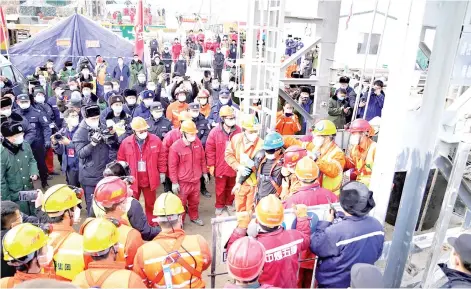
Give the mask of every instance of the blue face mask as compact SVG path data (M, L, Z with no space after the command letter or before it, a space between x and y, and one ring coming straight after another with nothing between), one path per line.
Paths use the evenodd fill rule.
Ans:
M337 98L341 101L345 99L345 97L343 97L337 96Z

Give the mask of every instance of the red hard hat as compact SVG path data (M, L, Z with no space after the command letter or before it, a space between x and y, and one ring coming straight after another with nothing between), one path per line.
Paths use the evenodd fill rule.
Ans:
M284 161L283 166L286 168L291 168L295 167L298 161L304 157L307 156L307 150L299 146L295 145L293 146L289 146L284 153Z
M353 133L356 132L370 132L370 131L372 128L370 124L366 120L362 119L356 119L350 124L349 128L349 132Z
M94 197L97 203L106 208L111 208L114 204L118 204L124 201L127 197L127 186L125 182L121 178L114 176L109 176L111 177L106 177L101 180L97 185L94 192Z
M235 241L230 248L227 257L227 265L229 274L239 281L249 281L253 280L261 274L265 261L265 247L258 241L251 237L244 237Z

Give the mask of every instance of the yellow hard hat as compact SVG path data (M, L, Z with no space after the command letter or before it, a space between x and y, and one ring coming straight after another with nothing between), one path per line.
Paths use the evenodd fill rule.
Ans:
M23 223L25 224L20 224L14 227L7 232L2 241L3 252L5 261L10 261L24 257L39 250L47 244L48 238L44 232L40 228L28 223Z
M259 223L269 228L273 228L282 224L284 219L284 209L281 200L273 194L271 194L262 198L257 205L255 209L256 214L256 218Z
M256 116L252 114L246 114L241 116L241 124L242 128L250 130L259 130L260 128L260 124Z
M42 201L42 210L47 213L61 212L74 207L81 203L81 200L77 198L76 192L69 187L68 185L64 184L58 184L51 187L46 191Z
M320 120L320 121L316 123L312 130L312 132L316 135L323 136L334 135L338 132L337 131L335 124L332 121L328 120Z
M182 122L180 129L183 132L187 133L194 134L198 133L198 131L196 127L196 124L191 120L186 120Z
M155 202L154 206L153 215L155 216L159 216L176 215L184 213L185 211L181 201L180 198L172 193L162 193L157 199Z
M149 128L149 126L145 120L144 118L140 117L134 117L131 122L131 126L132 130L136 131L140 131L145 130Z
M119 234L117 226L107 219L103 218L95 218L88 222L83 229L83 249L85 254L97 256L107 253L106 250L118 243L119 238Z
M234 110L231 106L225 105L220 108L219 115L221 117L233 116L235 115Z

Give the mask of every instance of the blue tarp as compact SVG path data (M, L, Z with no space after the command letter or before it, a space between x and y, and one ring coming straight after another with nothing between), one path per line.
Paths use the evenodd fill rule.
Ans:
M63 20L52 27L37 34L25 41L11 47L9 51L10 55L10 61L25 75L33 74L36 67L45 65L46 61L51 58L54 62L54 69L58 74L62 68L65 61L73 61L75 67L78 61L86 56L94 67L96 55L101 55L108 64L108 73L112 72L117 63L117 57L122 56L125 58L125 63L129 63L132 59L134 52L134 44L108 30L84 16L75 14Z

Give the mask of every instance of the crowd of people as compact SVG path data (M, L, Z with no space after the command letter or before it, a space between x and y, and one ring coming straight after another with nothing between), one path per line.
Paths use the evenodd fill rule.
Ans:
M99 91L101 56L97 56L94 70L85 60L77 65L77 72L68 61L60 73L54 73L50 60L29 79L28 93L15 95L7 79L2 79L1 117L2 271L1 287L9 288L32 279L51 279L69 282L81 288L205 287L203 271L207 270L213 257L207 241L201 235L186 235L184 229L186 215L193 224L205 226L199 212L200 196L212 197L208 189L211 177L215 180L215 218L226 212L237 215L237 226L228 240L227 269L234 282L226 287L255 287L310 288L314 275L318 287L348 287L368 284L369 277L379 274L373 264L381 257L384 239L383 225L368 214L375 205L372 192L368 188L374 164L376 145L372 138L376 133L367 120L359 118L349 124L349 147L345 152L334 141L341 120L330 118L318 121L303 138L291 136L301 131L302 125L289 104L285 104L273 131L260 135L261 125L255 113L243 114L234 100L232 88L215 73L206 70L202 79L197 81L179 73L175 64L172 76L164 76L167 68L163 64L149 76L136 55L128 70L121 59L111 81L105 81ZM469 276L469 249L463 236L452 244L456 250L455 269L443 267L445 273ZM54 155L58 160L67 183L49 186L48 181L54 174ZM338 202L343 210L331 208L324 217L306 211L309 206L333 204ZM290 228L284 228L284 210L293 208L297 219ZM302 86L300 95L301 103L309 98L310 91ZM81 223L82 202L89 218ZM375 287L381 287L381 277L373 279ZM349 86L339 88L339 95L349 91ZM337 106L346 116L349 109ZM73 224L82 224L77 233ZM164 193L156 194L161 185ZM144 207L139 201L143 194Z

